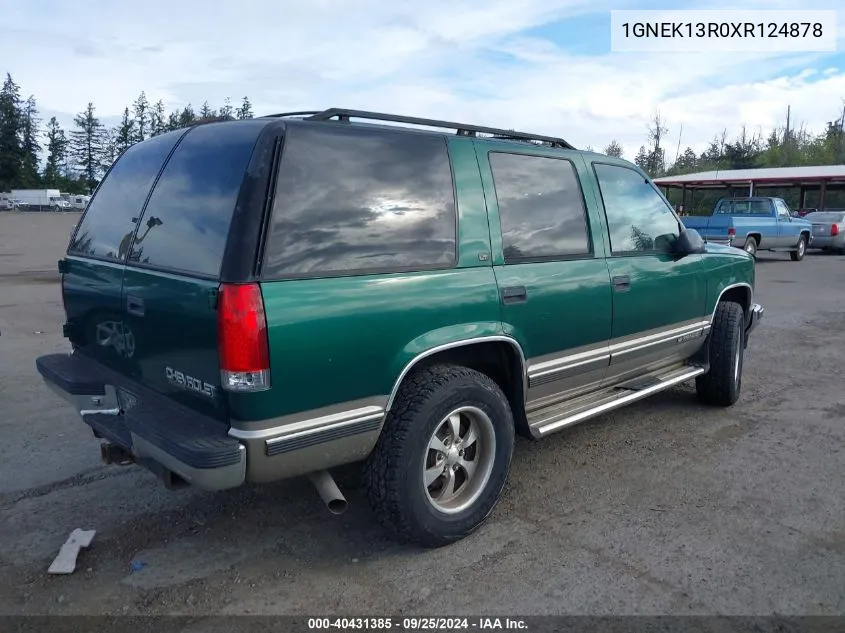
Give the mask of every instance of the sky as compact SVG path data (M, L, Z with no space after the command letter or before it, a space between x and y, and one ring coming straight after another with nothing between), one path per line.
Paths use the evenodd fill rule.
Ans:
M775 53L635 53L610 51L610 9L740 9L782 9L835 9L841 0L755 0L658 2L638 0L344 0L245 0L223 3L189 0L146 0L142 3L92 1L0 0L0 70L10 72L25 96L36 95L43 120L55 115L65 127L92 100L102 121L112 125L143 89L151 103L161 99L169 110L191 103L197 110L204 100L218 108L228 95L235 104L247 94L257 115L287 111L347 107L464 122L561 136L577 147L603 148L614 138L621 143L629 160L646 140L649 121L657 109L668 126L667 158L673 161L678 141L700 152L723 128L733 137L744 125L765 135L785 122L787 106L791 106L793 124L822 132L826 122L839 118L845 105L845 8L838 13L837 52Z

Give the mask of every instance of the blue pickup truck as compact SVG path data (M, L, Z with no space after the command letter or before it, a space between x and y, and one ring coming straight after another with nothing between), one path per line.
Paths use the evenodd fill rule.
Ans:
M753 256L760 250L789 252L793 261L802 261L812 238L812 224L806 220L793 216L784 200L780 198L764 197L744 197L742 198L723 198L718 201L711 216L699 217L694 216L684 217L683 222L686 227L697 230L707 242L736 246L743 249Z

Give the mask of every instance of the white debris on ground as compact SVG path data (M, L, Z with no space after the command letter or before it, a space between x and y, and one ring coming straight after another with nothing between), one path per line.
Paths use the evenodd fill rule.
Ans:
M82 530L77 527L70 535L67 540L62 546L58 554L48 569L48 573L53 574L68 574L73 573L76 567L77 557L81 548L89 546L95 534L96 530Z

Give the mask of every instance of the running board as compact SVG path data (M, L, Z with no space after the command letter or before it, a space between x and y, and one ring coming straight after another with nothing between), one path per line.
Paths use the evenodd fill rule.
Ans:
M705 368L698 366L684 366L667 370L647 377L643 377L570 400L533 411L528 414L528 421L532 436L538 439L567 427L642 399L705 373Z

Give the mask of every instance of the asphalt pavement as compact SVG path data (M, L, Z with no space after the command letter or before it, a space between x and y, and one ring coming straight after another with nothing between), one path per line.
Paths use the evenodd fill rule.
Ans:
M67 349L56 265L78 213L0 213L0 569L0 614L429 614L742 614L845 614L845 425L845 257L812 253L796 264L785 254L760 254L756 298L767 311L748 347L740 402L726 410L699 405L690 383L535 443L519 440L504 497L484 527L463 542L433 551L394 543L375 522L359 489L346 489L350 509L338 518L328 513L305 478L211 494L191 489L171 493L143 468L101 465L97 439L64 403L43 385L33 365L37 355ZM49 577L47 567L74 528L98 530L90 547L81 552L75 574Z

